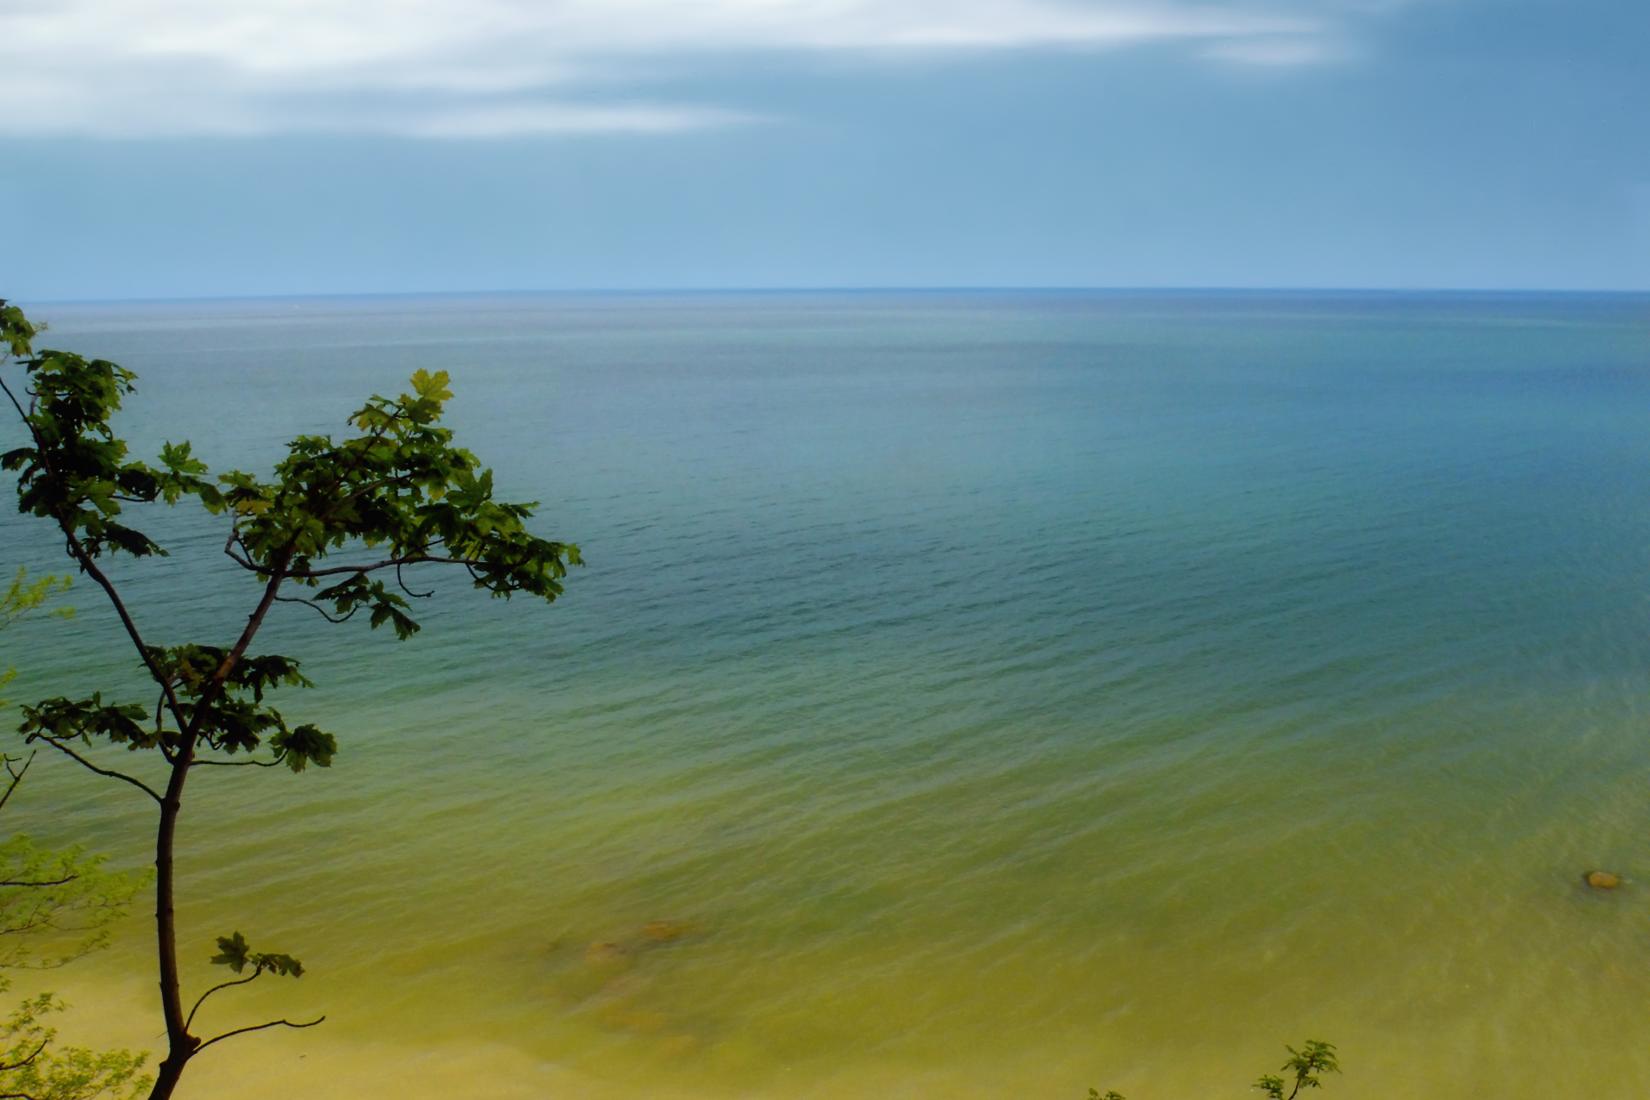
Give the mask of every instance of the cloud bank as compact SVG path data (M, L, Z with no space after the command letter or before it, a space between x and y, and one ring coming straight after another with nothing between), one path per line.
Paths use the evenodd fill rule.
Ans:
M903 56L1014 50L1109 50L1156 45L1184 50L1215 63L1283 67L1320 63L1336 55L1358 0L1321 0L1308 9L1239 0L1200 4L1155 0L133 0L0 0L0 131L15 135L68 135L108 138L294 133L379 133L445 139L611 132L658 133L745 124L763 116L746 105L657 101L640 92L649 67L727 64L727 58L758 54L859 54L897 62Z

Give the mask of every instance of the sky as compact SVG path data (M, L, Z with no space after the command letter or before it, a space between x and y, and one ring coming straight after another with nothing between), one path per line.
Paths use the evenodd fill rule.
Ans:
M1639 0L588 0L0 0L1 295L22 301L487 290L939 286L1650 289L1650 3Z

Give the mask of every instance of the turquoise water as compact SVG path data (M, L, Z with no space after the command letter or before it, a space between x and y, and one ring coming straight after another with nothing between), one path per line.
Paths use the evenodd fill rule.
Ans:
M1650 736L1650 298L1619 296L866 293L366 299L35 307L54 344L115 359L142 375L123 426L144 454L185 435L214 466L266 467L295 432L334 430L368 392L395 390L415 368L450 370L458 437L497 469L501 493L543 501L541 532L580 542L589 563L556 606L486 601L449 580L406 645L285 607L264 647L303 656L320 689L287 701L288 716L328 724L343 747L330 773L201 776L185 828L184 935L199 963L228 929L304 957L311 975L220 1008L222 1023L326 1011L323 1029L256 1038L199 1066L190 1096L1079 1096L1093 1083L1139 1100L1232 1095L1308 1035L1338 1042L1348 1071L1327 1096L1623 1097L1650 1093ZM174 557L121 570L143 624L158 641L231 639L252 602L212 520L181 511L153 521ZM137 682L86 585L77 619L11 632L4 657L24 667L17 695ZM49 761L12 824L143 860L144 805ZM138 921L107 957L61 976L97 1036L156 1043ZM6 514L3 565L54 566L49 534ZM1628 887L1599 896L1579 884L1592 866L1624 872ZM656 944L642 931L650 920L685 921L687 934Z

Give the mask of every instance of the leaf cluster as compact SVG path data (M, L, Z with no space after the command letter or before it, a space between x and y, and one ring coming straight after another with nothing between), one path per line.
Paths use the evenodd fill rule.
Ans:
M1289 1079L1275 1075L1266 1075L1258 1079L1254 1087L1264 1093L1271 1100L1292 1100L1304 1089L1322 1087L1321 1074L1341 1072L1334 1044L1308 1039L1301 1050L1287 1045L1290 1056L1281 1068L1286 1073L1291 1075Z
M1321 1074L1340 1072L1335 1045L1308 1039L1301 1050L1285 1045L1291 1056L1281 1069L1292 1075L1289 1079L1273 1074L1264 1075L1251 1087L1260 1091L1270 1100L1293 1100L1304 1089L1322 1087ZM1089 1087L1087 1100L1125 1100L1124 1096L1110 1089L1102 1095L1097 1088Z
M46 849L21 834L0 843L0 968L35 968L54 967L72 961L105 944L111 924L125 912L130 901L146 880L144 876L107 870L104 856L86 854L82 848Z
M8 355L17 358L24 358L32 353L32 339L44 328L28 320L21 308L0 299L0 356Z
M0 844L0 968L47 968L66 964L106 944L111 926L144 882L143 876L107 872L103 856L87 856L81 848L46 850L20 834ZM136 1097L149 1087L149 1079L139 1076L147 1056L126 1051L95 1052L85 1048L56 1046L57 1030L44 1021L65 1006L48 993L23 1002L0 1027L0 1096L32 1100L92 1100L96 1097ZM43 606L52 595L69 588L69 579L49 576L31 580L21 567L0 599L0 631ZM0 762L9 779L0 795L0 808L9 803L31 762L0 754ZM16 325L0 302L0 330ZM0 686L13 679L15 670L0 670ZM10 980L0 976L0 993L10 989ZM53 612L60 617L70 617L72 607Z
M218 953L210 959L211 964L227 966L235 973L241 974L250 966L255 976L265 971L280 976L300 977L304 971L300 961L288 954L267 952L254 952L241 932L237 931L228 937L217 937Z
M109 421L132 386L135 374L108 361L50 350L23 361L30 380L30 405L24 416L30 427L33 444L0 453L0 468L18 472L19 510L56 521L92 558L117 550L139 557L164 553L149 537L117 520L124 503L154 501L169 492L162 476L141 462L127 461L127 444L113 433Z
M141 1074L148 1056L123 1050L98 1053L84 1048L54 1046L58 1031L47 1020L65 1007L50 994L43 994L22 1003L0 1027L0 1096L39 1100L92 1100L99 1097L111 1097L121 1100L141 1096L151 1085L151 1079Z
M38 610L55 594L67 591L71 584L69 577L45 576L30 580L26 567L20 567L5 591L0 594L0 630L8 628L24 616ZM0 689L16 678L16 669L8 667L0 670ZM70 618L73 614L73 607L63 607L50 612L60 618ZM0 696L0 710L8 706L8 700Z
M49 575L30 579L27 568L21 566L4 592L0 594L0 630L10 626L23 616L40 609L53 595L68 591L72 583L70 577ZM74 612L73 607L62 607L50 613L61 618L71 618Z
M411 378L412 391L393 399L375 396L348 418L358 434L339 440L325 434L298 437L268 482L238 472L221 477L223 506L236 516L231 555L244 567L264 577L284 576L314 591L312 605L340 622L366 608L372 628L390 625L401 639L419 630L407 598L423 596L406 586L404 568L430 563L462 566L476 587L500 598L519 592L551 600L560 595L568 566L581 562L577 546L533 536L524 525L537 505L494 500L493 476L470 451L453 445L451 430L439 425L445 401L451 397L448 373L419 370ZM349 566L326 567L319 560L346 548L376 552L376 559ZM372 574L393 570L399 592Z

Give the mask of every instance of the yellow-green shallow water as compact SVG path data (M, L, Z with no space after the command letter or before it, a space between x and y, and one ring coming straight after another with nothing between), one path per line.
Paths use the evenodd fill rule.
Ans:
M847 295L253 303L45 309L55 340L141 370L129 428L143 440L190 434L209 459L251 464L422 365L454 371L457 427L512 492L544 501L544 530L581 541L591 562L556 607L481 603L450 584L411 644L287 616L266 647L303 656L321 688L287 707L338 732L343 749L330 772L199 775L185 823L181 917L191 985L208 981L212 937L232 930L305 959L306 977L214 999L214 1024L327 1014L323 1027L217 1046L189 1069L186 1097L1081 1097L1092 1083L1139 1099L1235 1096L1304 1037L1332 1039L1344 1056L1331 1098L1650 1096L1650 602L1650 350L1643 299ZM180 589L188 564L212 562L213 527L179 516L161 523L177 552L151 577L128 569L137 608L167 641L230 628L245 609L230 572ZM51 976L91 1038L153 1048L159 1040L141 920L108 953ZM41 769L11 825L144 859L141 800L54 766ZM22 696L103 677L132 682L85 585L79 618L7 637ZM7 517L8 558L49 565L50 539ZM1580 874L1599 866L1628 876L1619 892L1588 891ZM184 431L160 423L158 401L176 401Z

